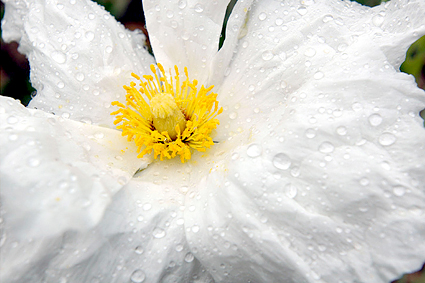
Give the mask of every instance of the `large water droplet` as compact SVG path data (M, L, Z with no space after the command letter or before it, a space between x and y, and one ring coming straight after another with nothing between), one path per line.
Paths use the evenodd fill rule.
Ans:
M267 14L263 12L264 13L260 13L258 17L259 19L259 20L263 21L264 20L267 18Z
M297 11L300 15L304 15L308 12L307 11L306 7L302 6L300 6L297 10Z
M80 72L76 74L75 77L79 82L80 80L80 82L84 80L85 77L83 73Z
M389 133L383 133L379 138L379 143L384 146L389 146L396 142L396 138L393 134Z
M334 147L332 143L328 142L323 142L319 147L319 151L323 153L330 153L334 151Z
M369 119L369 123L373 126L377 126L381 124L382 122L382 117L378 114L372 114L371 116L370 114L368 121Z
M267 61L272 59L274 57L273 53L269 50L267 50L263 52L262 55L263 60Z
M59 51L53 51L51 54L52 59L58 63L60 63L61 64L66 62L66 55L63 53Z
M287 197L292 199L293 197L294 199L297 194L297 188L293 185L290 183L286 185L285 184L284 191L285 189L285 193Z
M379 27L380 26L382 25L384 21L384 17L378 14L379 15L375 15L372 19L372 21L374 25Z
M393 186L393 191L394 195L398 196L400 197L404 195L406 191L404 187L402 186L395 186L394 188Z
M152 233L153 237L158 239L163 238L166 234L165 230L162 229L157 227L157 228L154 229Z
M185 0L182 0L178 2L178 6L180 9L184 9L185 8L187 4Z
M252 158L260 156L262 152L262 147L260 145L256 144L251 144L247 149L247 155Z
M316 54L316 50L313 48L308 48L304 53L304 55L308 57L312 57Z
M188 252L185 256L184 260L189 263L193 261L194 259L194 257L192 253L190 252Z
M146 276L145 277L145 273L142 270L138 269L136 270L132 273L130 278L132 282L136 283L140 283L144 281Z
M199 4L194 5L196 6L194 7L196 12L201 13L205 10L204 9L202 5L198 3Z
M135 253L138 254L143 254L144 250L143 250L142 246L137 246L135 249Z
M313 79L319 80L323 78L324 76L325 75L321 72L319 71L315 73L313 77L315 78Z
M290 167L291 163L291 161L289 157L285 154L284 153L280 153L275 155L272 162L275 167L282 170L286 170Z

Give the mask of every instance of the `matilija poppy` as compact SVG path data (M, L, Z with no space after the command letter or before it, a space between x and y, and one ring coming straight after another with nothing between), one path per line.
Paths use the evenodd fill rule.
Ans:
M425 93L416 87L413 77L398 71L407 47L425 32L424 1L394 1L370 9L348 1L238 1L228 20L223 47L218 51L219 38L228 1L143 1L154 58L143 47L143 34L128 31L100 6L87 0L41 1L6 1L2 35L5 41L19 41L19 49L30 61L32 83L38 92L27 108L9 98L1 97L1 193L2 201L1 282L387 282L419 267L425 259L425 163L425 132L418 112L425 107Z

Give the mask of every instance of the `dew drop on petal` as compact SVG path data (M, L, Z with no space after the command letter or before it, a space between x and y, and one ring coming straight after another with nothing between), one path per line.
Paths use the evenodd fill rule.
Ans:
M333 20L333 16L331 15L325 15L322 20L323 20L324 24L325 23L329 22Z
M323 142L319 147L319 151L323 153L330 153L334 151L334 147L332 143L328 142Z
M66 55L63 53L59 51L53 51L51 54L52 59L58 63L62 64L66 62Z
M79 82L80 80L80 82L84 80L85 77L83 73L80 72L76 74L75 77Z
M280 153L275 155L272 162L275 167L282 170L286 170L290 167L291 163L291 161L289 157L285 154L284 153Z
M381 124L382 122L382 117L378 114L373 114L371 115L370 115L368 120L369 120L370 125L375 126L377 126Z
M132 282L136 283L140 283L144 281L146 276L145 277L145 273L142 270L138 269L136 270L132 273L130 278Z
M373 24L378 27L382 25L384 21L384 17L378 14L379 15L375 15L372 19Z
M40 164L40 160L36 158L30 158L27 160L27 164L31 167L36 167Z
M404 187L402 186L395 186L394 188L393 186L393 191L394 195L398 196L400 197L404 195L406 191Z
M260 13L258 17L259 19L259 20L263 21L264 20L267 18L267 14L263 12L264 13Z
M392 134L387 132L382 134L381 135L378 140L381 145L385 146L389 146L395 143L396 139L396 137Z
M199 4L194 5L196 6L194 7L196 12L198 13L202 13L204 10L203 6L202 5L198 3Z
M286 185L285 184L284 191L285 189L285 193L287 197L292 199L293 197L294 199L297 194L297 188L293 185L290 183Z
M304 15L308 12L307 11L306 7L302 6L300 6L297 10L297 11L300 15Z
M61 89L65 87L65 86L64 82L61 81L57 83L57 87Z
M162 229L157 227L157 228L154 229L152 233L153 237L158 239L163 238L166 234L165 230Z
M178 6L180 9L184 9L185 8L187 4L185 0L182 0L178 2Z
M85 33L85 36L87 40L91 41L93 40L95 36L93 32L89 31Z
M250 157L254 158L260 156L262 153L262 147L260 145L256 144L251 144L247 149L247 155Z
M316 131L313 129L310 128L306 130L305 133L306 137L310 139L314 138L316 135Z
M346 135L347 134L347 130L345 126L341 126L336 129L337 134L341 135L342 136Z
M189 263L193 261L194 259L194 257L192 253L190 252L188 252L185 256L184 260Z
M267 50L263 52L262 55L262 59L266 61L267 61L271 60L274 56L272 52L269 50Z
M143 254L144 250L143 250L142 246L137 246L135 249L135 253L141 255L139 254Z
M321 72L319 71L315 73L313 77L315 78L313 79L319 80L323 78L324 76L325 75Z
M304 55L308 57L312 57L316 54L316 50L315 49L310 47L310 48L307 49L304 53Z
M106 53L111 53L113 50L112 46L107 46L105 49Z

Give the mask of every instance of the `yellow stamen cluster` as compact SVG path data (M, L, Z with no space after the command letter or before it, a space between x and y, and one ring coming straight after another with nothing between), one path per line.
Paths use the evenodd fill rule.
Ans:
M211 92L213 85L207 88L203 86L198 90L196 80L190 81L186 67L184 70L186 79L181 83L177 66L175 66L175 72L174 81L170 69L168 77L162 65L158 64L160 75L156 70L155 65L150 65L154 76L146 75L141 78L132 72L133 77L140 81L140 89L136 89L136 83L131 82L129 86L123 86L126 91L126 105L116 101L112 102L112 106L119 106L118 110L111 113L111 115L116 115L115 125L119 124L116 129L122 129L122 135L128 137L128 141L134 141L140 153L137 157L142 157L146 154L154 152L154 158L158 157L162 160L166 158L170 159L179 155L182 162L191 158L191 148L202 152L213 145L213 140L209 135L217 126L219 122L216 116L222 113L222 108L218 108L217 94Z

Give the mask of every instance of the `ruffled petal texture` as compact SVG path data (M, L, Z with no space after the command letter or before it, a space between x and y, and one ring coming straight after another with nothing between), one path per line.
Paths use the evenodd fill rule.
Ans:
M66 4L59 1L5 1L6 8L2 27L5 32L3 36L6 41L18 41L20 51L28 57L31 68L31 82L37 91L37 95L30 103L29 107L36 108L67 118L88 123L113 127L113 117L109 115L112 111L111 102L115 100L124 100L125 91L122 85L127 85L131 80L131 72L142 74L148 73L150 64L154 62L153 58L144 48L144 35L139 32L131 32L127 30L99 5L91 1L70 1Z
M27 109L18 102L10 98L0 97L1 113L0 150L1 156L0 163L2 208L5 214L5 225L11 229L16 237L20 238L49 236L73 229L88 229L96 225L100 220L113 195L130 180L139 167L147 166L147 162L137 158L135 146L128 145L126 139L122 137L118 131L68 120L37 110ZM126 145L128 149L124 152Z
M387 23L398 22L399 11L393 8L395 4L408 17L410 22L398 36L411 41L423 34L424 18L415 12L423 5L421 1L391 1L392 4L372 9L348 2L336 1L258 1L251 6L246 23L246 35L240 38L229 65L229 71L218 93L225 110L216 139L223 142L215 147L228 149L215 164L220 170L214 170L201 183L198 195L185 201L197 208L184 214L187 227L197 227L195 233L188 229L187 236L192 249L199 251L195 255L219 282L388 282L407 272L419 269L425 259L425 194L424 189L425 131L418 112L425 107L425 93L417 88L413 78L394 69L398 61L387 54L397 33L388 38L373 39L379 28L373 20L377 10L384 10ZM405 50L407 43L395 54L398 59Z
M23 239L17 242L6 239L2 251L2 259L8 258L2 262L2 267L7 272L2 272L2 282L63 282L124 282L212 282L212 278L190 251L185 237L182 210L184 199L182 195L170 190L166 191L160 186L135 178L115 195L102 220L97 227L88 231L68 231L63 236L37 239Z

